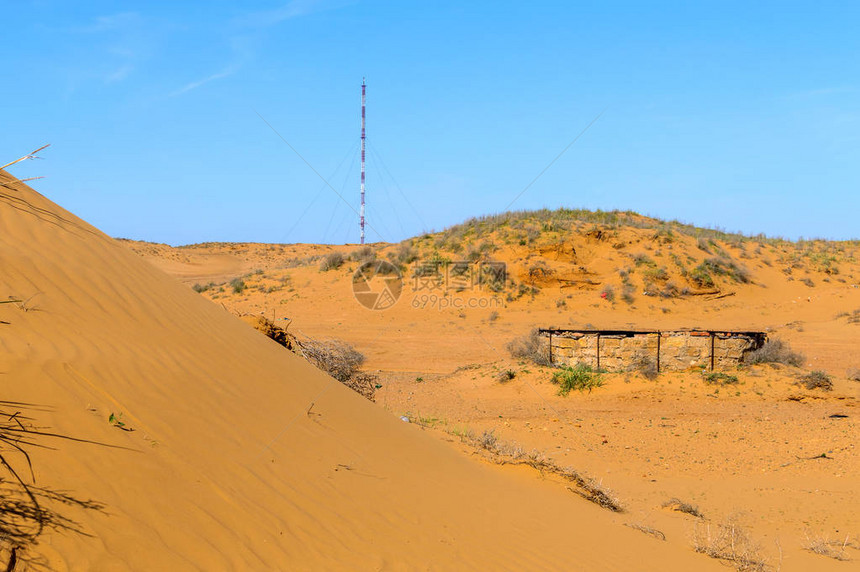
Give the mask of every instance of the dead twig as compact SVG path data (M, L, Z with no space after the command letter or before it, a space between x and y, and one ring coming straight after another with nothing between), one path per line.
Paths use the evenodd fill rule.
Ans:
M1 167L0 166L0 170L4 170L9 167L22 161L36 159L41 158L36 155L40 152L50 146L50 143L49 143L22 157L6 164Z

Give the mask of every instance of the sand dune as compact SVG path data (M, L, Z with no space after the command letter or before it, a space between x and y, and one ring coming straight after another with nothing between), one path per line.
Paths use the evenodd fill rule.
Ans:
M236 318L140 259L137 255L7 175L0 172L0 264L0 296L26 300L26 305L0 304L0 366L5 398L51 408L37 414L39 424L65 434L127 448L58 441L55 450L35 450L32 456L38 483L105 503L104 512L66 509L89 535L49 532L27 554L42 556L55 570L421 570L486 569L647 570L723 568L678 544L658 542L618 524L618 517L529 475L500 470L471 459L363 399L263 337ZM134 431L121 431L107 421L112 412Z
M846 372L860 367L860 300L858 242L794 242L737 236L665 223L626 213L574 213L565 229L565 212L552 213L514 214L500 224L480 220L394 245L378 244L371 247L378 258L400 260L404 254L460 260L489 244L492 259L506 261L512 281L497 295L504 304L486 308L417 307L412 303L422 295L408 279L399 304L383 312L370 312L352 300L351 277L361 256L359 246L208 244L180 248L124 242L151 262L236 314L267 315L299 335L343 338L367 355L366 368L381 375L377 402L396 419L405 414L424 424L443 442L453 430L493 430L500 438L547 453L559 462L601 479L622 498L629 511L613 521L626 524L645 523L666 533L668 542L690 551L695 521L660 508L676 495L700 505L713 529L727 518L738 518L772 567L784 570L835 569L848 564L807 551L810 539L827 538L840 556L860 558L860 497L852 485L860 476L857 411L860 387ZM559 397L549 380L554 372L512 358L504 348L508 341L536 326L665 329L684 327L760 329L787 341L807 357L802 369L760 365L735 371L736 385L710 385L698 371L664 374L652 381L632 372L606 375L604 386L592 392ZM834 391L804 390L796 385L798 374L821 368L833 375ZM227 256L244 269L225 277L218 265L207 266L210 256ZM337 250L348 259L338 270L320 271L320 257ZM493 292L451 289L437 297L489 299ZM615 301L600 296L607 285L614 287ZM499 373L513 370L516 378L500 383ZM707 277L694 274L709 270L713 285L702 286Z

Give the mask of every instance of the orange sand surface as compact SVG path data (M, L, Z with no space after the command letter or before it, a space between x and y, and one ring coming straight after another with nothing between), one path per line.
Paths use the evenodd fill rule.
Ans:
M534 241L479 222L464 232L450 231L415 238L406 245L371 245L378 259L402 260L405 247L424 260L434 256L457 260L477 252L487 259L506 262L511 284L499 293L475 288L421 291L405 269L405 290L394 308L369 311L352 298L352 276L362 256L357 245L200 244L180 248L127 241L126 246L235 315L261 314L298 336L345 339L368 357L364 368L380 376L374 414L384 411L411 436L418 425L426 437L483 460L457 436L491 430L501 440L541 452L560 466L572 466L612 489L626 510L615 515L562 495L549 500L571 519L537 504L539 496L566 490L564 485L534 470L487 467L463 459L446 461L529 487L492 505L508 512L519 500L536 509L536 519L510 537L490 539L502 552L541 541L528 565L553 570L552 558L570 558L569 568L611 569L610 555L633 558L616 565L631 570L705 569L717 562L693 552L694 536L730 521L744 528L770 570L848 570L860 560L860 461L857 448L860 382L850 379L853 368L860 368L860 246L857 242L787 241L668 231L637 215L612 222L587 222L556 232L546 222ZM741 368L736 385L712 386L697 372L663 374L651 381L636 372L604 375L604 385L590 392L559 396L550 381L552 370L512 358L505 345L534 327L673 329L687 327L767 331L806 355L804 368L763 365ZM631 525L660 530L666 542L633 530L647 544L695 556L691 564L654 560L628 541ZM714 257L731 262L743 270L735 276L714 274L712 285L690 279L693 268ZM815 368L833 375L834 391L808 390L797 385L797 376ZM699 506L704 521L661 506L674 497ZM493 568L489 554L479 552L484 540L462 539L476 563ZM335 250L348 258L340 268L321 272L320 262ZM832 546L841 560L816 554L806 548L816 541ZM447 466L441 471L456 481L449 492L471 487ZM475 510L461 506L447 520L450 527ZM490 538L523 521L497 521ZM416 475L421 491L440 476ZM614 286L615 301L600 297L606 285ZM516 377L500 383L499 373L510 370ZM476 496L489 480L454 503ZM595 534L586 540L573 520ZM452 499L441 493L430 504L447 503ZM503 567L518 568L505 555ZM620 299L626 287L631 300Z
M718 562L694 553L679 533L664 543L623 525L631 515L610 513L523 469L502 469L473 458L417 424L406 424L388 412L406 386L391 383L378 405L364 400L141 257L0 171L0 297L23 301L0 307L0 370L4 399L33 405L26 410L40 428L101 444L42 439L51 448L29 450L37 484L103 503L101 511L61 506L56 509L77 522L85 534L50 530L19 552L19 570L41 563L52 570L492 570L661 570L722 569ZM366 332L353 340L370 355L386 343L372 334L379 322L351 323L364 311L349 304L313 318L339 291L333 283L329 293L305 291L304 280L332 283L343 276L308 274L297 287L303 296L288 311L307 305L302 327L316 333ZM376 366L445 371L462 356L441 357L448 346L428 347L418 339L405 347L425 350L402 356L396 345L372 360ZM164 260L165 268L185 278L226 274L248 262L223 252L191 251L191 256ZM4 449L5 457L26 475L23 456ZM468 357L486 355L482 347L462 350ZM375 319L397 322L406 314L392 313ZM841 502L846 516L854 497ZM124 431L108 419L122 419Z

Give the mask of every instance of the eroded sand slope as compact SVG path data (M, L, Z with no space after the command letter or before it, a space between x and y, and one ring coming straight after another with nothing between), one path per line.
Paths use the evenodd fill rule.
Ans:
M57 441L54 450L34 450L32 456L38 483L105 503L104 512L65 509L92 537L69 533L47 533L29 555L42 555L53 569L64 570L541 569L623 570L640 569L722 569L678 544L657 542L617 524L616 517L557 487L536 482L531 475L502 472L464 456L358 396L252 330L235 317L141 260L137 255L5 174L0 172L0 297L29 300L23 308L16 304L0 304L0 360L3 398L50 408L33 414L39 423L58 432L127 448ZM112 412L134 431L120 431L107 421Z

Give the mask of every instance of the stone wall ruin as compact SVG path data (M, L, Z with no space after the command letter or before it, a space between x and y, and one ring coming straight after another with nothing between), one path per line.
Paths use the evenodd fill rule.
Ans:
M594 368L614 372L630 370L652 364L660 371L683 371L693 369L722 370L733 368L744 362L746 354L761 347L768 337L762 332L712 331L708 330L646 331L620 330L584 330L540 329L540 336L547 349L551 363L558 365L573 365L583 363Z

